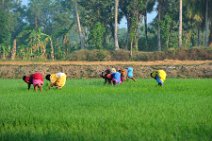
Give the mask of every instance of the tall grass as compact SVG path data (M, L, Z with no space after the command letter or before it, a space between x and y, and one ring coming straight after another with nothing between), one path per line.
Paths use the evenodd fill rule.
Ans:
M198 141L208 141L212 139L212 79L169 79L165 82L165 86L161 88L157 86L155 81L151 79L140 79L136 82L129 81L118 86L103 85L103 80L97 79L85 80L87 79L69 80L62 90L51 89L48 92L45 84L43 92L35 92L31 89L29 92L25 83L19 80L0 79L0 140L14 140L18 141L29 140L67 140L102 141L106 140L117 141L137 141L135 140L154 141L161 140L174 141L178 140L183 141L187 141L191 140Z

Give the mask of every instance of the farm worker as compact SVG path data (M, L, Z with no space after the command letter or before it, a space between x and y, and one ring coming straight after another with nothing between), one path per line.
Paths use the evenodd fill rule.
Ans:
M111 70L112 73L115 73L116 71L115 67L114 69L113 67Z
M28 91L30 88L32 83L34 87L34 89L36 92L38 87L40 90L41 92L42 90L42 86L44 82L43 77L43 75L41 73L37 72L33 74L32 74L29 76L23 76L23 80L28 84Z
M65 85L66 81L66 74L61 72L59 72L55 74L50 74L46 75L46 80L50 81L49 89L54 86L58 89L60 89Z
M119 71L121 74L121 79L122 83L124 81L126 81L127 77L127 70L125 69L119 69Z
M112 84L112 77L111 70L109 69L107 69L105 70L100 73L100 78L101 76L104 80L105 78L105 80L104 84L109 83L107 84Z
M127 69L127 76L128 78L133 80L134 82L135 80L133 73L133 69L134 68L130 67L125 68Z
M167 76L165 71L163 70L158 70L154 71L149 75L156 80L159 86L163 86L164 81L166 80L166 76Z
M122 83L121 82L121 73L119 72L114 72L116 73L112 73L112 81L114 85Z

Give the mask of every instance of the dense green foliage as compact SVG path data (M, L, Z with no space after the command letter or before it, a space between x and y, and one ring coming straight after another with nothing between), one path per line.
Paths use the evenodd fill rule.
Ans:
M211 87L212 79L169 79L165 82L165 86L161 88L157 86L155 80L151 79L140 79L136 82L130 81L117 86L103 85L103 80L99 79L95 79L87 80L83 79L79 80L68 80L64 88L61 90L52 89L47 92L45 84L44 91L35 93L33 90L27 91L27 87L22 80L0 79L0 87L1 91L0 98L0 140L14 140L18 141L27 140L92 140L112 140L110 141L119 140L125 141L134 140L143 140L147 141L158 140L164 141L188 140L197 141L202 140L207 141L211 140L212 122L212 102Z
M115 0L43 0L28 0L28 5L22 5L21 1L17 0L0 0L0 59L14 58L25 59L31 59L35 56L41 59L67 59L73 51L83 49L100 49L113 50L115 49L114 40L115 19L120 23L122 19L126 19L127 28L118 30L119 48L131 51L131 56L133 55L132 51L163 51L172 48L178 48L179 16L179 0L120 0L118 4L118 17L115 18ZM182 33L183 45L184 48L200 47L203 46L205 47L212 46L212 18L211 14L212 0L183 0L183 29ZM152 23L147 23L147 14L155 11L158 13Z
M91 48L102 49L103 49L103 37L105 32L105 28L102 24L98 22L98 24L97 22L91 31L89 38L90 37L89 47Z

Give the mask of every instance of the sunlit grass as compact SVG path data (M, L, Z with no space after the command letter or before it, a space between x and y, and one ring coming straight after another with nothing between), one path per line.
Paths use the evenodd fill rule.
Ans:
M46 85L44 85L44 91L35 93L33 90L27 91L27 86L20 80L0 79L0 140L14 140L18 141L29 140L66 140L95 140L99 141L105 140L120 141L139 140L149 141L156 140L166 141L179 140L201 140L208 141L212 139L212 79L168 79L163 88L158 87L153 79L141 79L136 82L129 81L118 86L103 85L103 80L99 79L84 79L68 80L66 86L61 90L52 89L48 91Z

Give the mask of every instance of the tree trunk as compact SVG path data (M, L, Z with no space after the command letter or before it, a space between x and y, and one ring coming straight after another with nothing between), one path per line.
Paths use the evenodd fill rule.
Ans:
M135 50L138 51L138 47L139 33L139 29L140 31L139 26L139 22L141 21L142 17L142 15L138 13L135 15L137 15L136 18L137 16L136 20L135 31L134 30L135 35L133 41L134 41L133 44Z
M200 47L200 28L198 26L197 37L198 35L197 39L198 37L197 42L197 46Z
M3 59L3 50L1 44L0 45L0 59Z
M133 52L133 40L131 40L130 45L130 58L132 58Z
M204 38L205 38L204 42L204 46L207 47L208 47L209 38L208 40L209 32L209 27L208 14L208 0L206 0L205 7L206 5L205 10L205 34Z
M63 34L63 48L66 49L69 43L69 40L66 33L64 36Z
M157 35L158 43L158 51L161 51L161 35L160 31L161 31L160 27L161 15L161 5L159 1L158 6L158 31Z
M212 22L211 20L210 28L209 41L209 46L212 47Z
M68 53L68 43L69 41L67 36L66 33L63 37L63 52L64 50L66 57Z
M5 60L6 60L6 53L5 46L2 46L2 59Z
M146 48L149 49L148 42L148 33L147 20L147 11L145 11L144 18L145 29L145 33L146 43L145 41L146 45Z
M50 43L51 51L51 59L54 60L54 49L52 39L50 39Z
M180 0L179 14L179 42L178 45L180 49L182 46L182 0Z
M212 22L211 24L210 32L209 39L209 47L212 47Z
M166 42L166 49L170 48L169 47L170 35L169 35Z
M14 39L13 42L13 47L11 53L11 60L14 60L16 56L16 39Z
M80 23L80 19L77 7L77 3L75 1L75 8L77 23L79 35L80 43L81 50L82 49L86 48L85 47L84 41L84 37L82 31L81 24Z
M36 15L34 19L35 28L36 32L38 29L38 19Z
M114 24L115 28L114 35L115 46L115 50L119 50L118 36L118 14L119 0L115 0L115 26Z
M134 47L137 52L139 50L138 45L139 37L137 35L134 40Z
M126 19L127 17L127 34L126 38L125 49L128 50L129 50L128 46L130 37L130 33L129 35L130 31L130 21L127 15Z
M38 45L38 49L40 49L41 53L41 57L42 59L46 59L46 44L44 43L39 43Z
M129 30L127 30L127 33L125 43L125 49L128 50L130 49L128 49L129 39Z
M212 33L211 31L209 38L209 47L212 47Z
M139 30L138 26L136 26L137 28L135 30L135 36L133 40L134 40L134 44L132 45L134 45L134 49L137 51L138 51L138 47L139 35L139 31L137 30ZM137 21L140 21L141 17L142 16L139 16ZM135 24L138 25L140 24Z
M67 34L63 35L63 47L65 47L67 42L67 35L65 35Z

